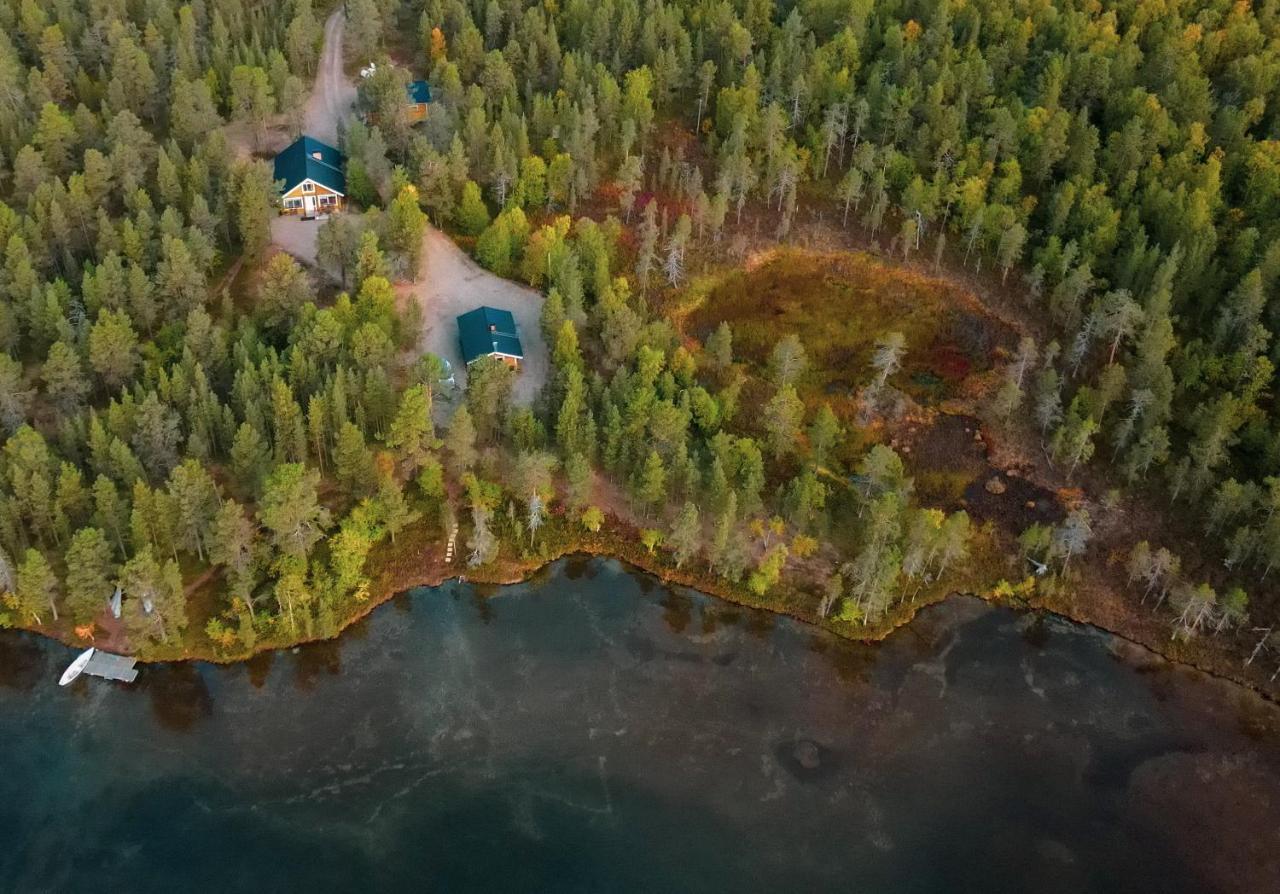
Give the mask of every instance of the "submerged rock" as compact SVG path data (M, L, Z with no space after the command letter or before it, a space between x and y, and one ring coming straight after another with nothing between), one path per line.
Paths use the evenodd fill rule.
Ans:
M796 743L793 754L797 762L806 769L811 770L817 769L821 763L821 755L818 746L810 740L802 740Z

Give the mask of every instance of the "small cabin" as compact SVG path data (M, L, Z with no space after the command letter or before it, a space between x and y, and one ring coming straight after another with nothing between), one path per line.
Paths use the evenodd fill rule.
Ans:
M276 156L274 162L274 180L283 183L280 194L280 213L312 218L343 210L346 206L345 192L346 184L343 169L345 158L339 150L311 137L304 135Z
M464 362L468 365L484 357L496 357L518 372L523 362L523 352L513 315L509 311L483 306L457 317L461 350Z
M406 88L408 99L407 117L410 123L415 123L426 119L428 112L428 107L432 100L430 85L426 80L416 80L409 83Z

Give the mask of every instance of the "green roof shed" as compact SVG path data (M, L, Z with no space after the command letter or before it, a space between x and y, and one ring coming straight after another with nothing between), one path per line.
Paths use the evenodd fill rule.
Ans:
M513 315L509 311L482 306L457 317L461 350L464 361L467 365L482 357L495 355L519 363L523 358L523 352Z

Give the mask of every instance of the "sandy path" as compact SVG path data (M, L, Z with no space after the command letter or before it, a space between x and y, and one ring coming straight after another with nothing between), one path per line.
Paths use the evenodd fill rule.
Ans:
M343 37L346 19L340 6L326 21L324 31L324 45L320 58L314 86L307 103L305 115L305 133L336 147L338 140L338 125L350 112L356 99L356 89L346 76L344 68Z

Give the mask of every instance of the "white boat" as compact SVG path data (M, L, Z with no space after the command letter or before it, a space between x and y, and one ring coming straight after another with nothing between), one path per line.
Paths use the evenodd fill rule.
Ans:
M59 686L65 686L69 684L79 677L86 667L96 651L94 647L90 647L73 661L64 672L59 681Z

